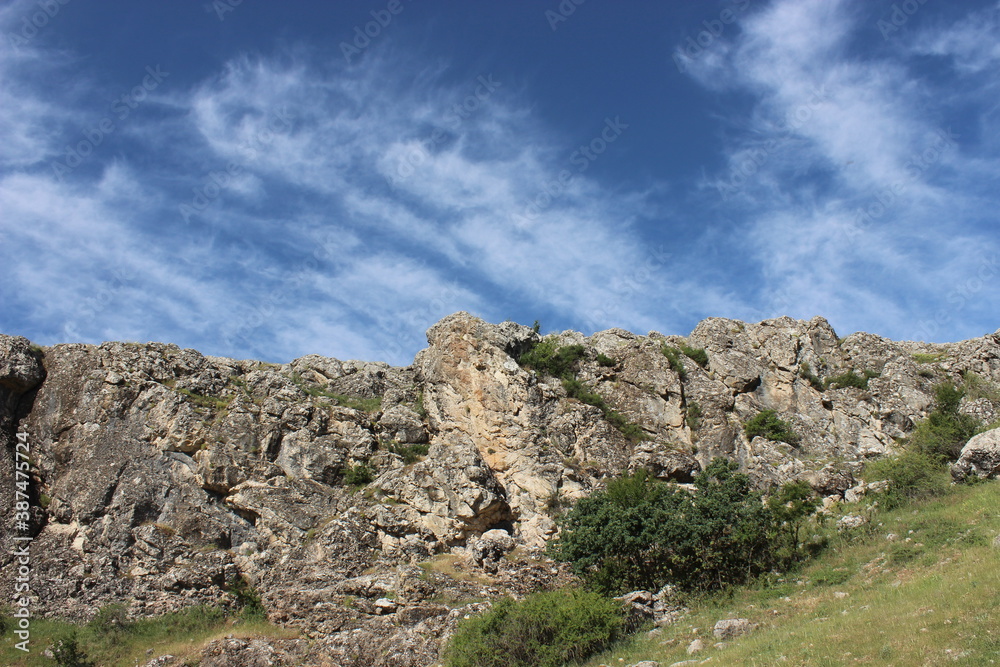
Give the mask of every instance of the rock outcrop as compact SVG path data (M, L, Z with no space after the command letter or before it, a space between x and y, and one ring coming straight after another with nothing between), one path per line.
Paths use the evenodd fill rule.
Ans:
M953 478L957 481L962 481L972 476L984 479L1000 476L1000 427L976 435L963 447L959 459L952 466L951 470Z
M706 319L687 337L633 334L616 328L587 337L573 331L556 335L560 344L583 346L574 377L591 397L583 401L560 380L520 366L517 358L541 340L533 329L512 323L490 324L463 312L437 322L410 368L309 356L282 365L209 357L168 344L69 344L39 349L25 339L0 335L0 434L7 452L0 465L6 479L14 477L15 433L23 433L31 448L31 533L37 609L82 620L109 602L125 602L133 615L152 615L199 603L236 605L232 582L242 579L258 591L271 620L300 629L305 639L267 646L234 637L208 647L201 664L308 664L310 655L343 656L343 665L432 665L443 637L480 600L552 586L569 579L566 569L545 559L540 548L558 531L554 518L563 507L601 487L611 477L643 467L662 479L686 482L717 455L733 459L763 488L803 478L821 495L840 497L859 488L855 477L863 460L891 452L931 408L935 383L976 377L984 386L1000 385L1000 333L949 345L895 342L860 332L839 340L827 321L780 318L753 324L718 318ZM996 431L969 442L955 476L996 474ZM762 410L773 410L797 432L795 443L747 437L742 426ZM11 507L4 507L0 591L9 597L13 577ZM987 394L963 402L962 410L991 422L1000 414L1000 404ZM671 351L705 349L705 358ZM823 384L850 373L855 380Z

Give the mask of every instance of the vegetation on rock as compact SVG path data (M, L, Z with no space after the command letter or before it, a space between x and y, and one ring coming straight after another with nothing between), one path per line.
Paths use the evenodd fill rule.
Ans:
M772 441L778 441L793 445L799 444L799 436L794 432L790 423L779 418L775 410L762 410L744 425L744 431L748 439L760 436Z
M935 387L935 407L925 420L921 421L907 439L907 447L939 462L943 462L956 459L965 443L973 436L981 425L981 421L973 416L960 413L959 406L965 392L963 388L944 382Z

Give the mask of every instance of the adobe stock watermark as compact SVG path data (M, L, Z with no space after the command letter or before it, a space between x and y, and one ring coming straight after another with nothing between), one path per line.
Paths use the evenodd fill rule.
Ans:
M344 253L341 235L337 232L328 232L313 244L310 254L299 263L290 277L280 281L279 285L255 299L253 307L246 310L242 316L237 319L227 319L228 328L223 332L223 340L228 347L233 348L238 344L250 342L250 334L265 324L273 321L281 305L290 302L291 297L299 287L307 286L313 275L321 268L321 264Z
M899 31L909 20L912 16L916 14L923 5L926 4L927 0L905 0L902 2L894 3L891 8L891 12L881 18L876 22L876 26L882 35L884 40L888 41L891 34Z
M823 88L814 91L810 99L785 115L777 127L779 134L761 146L748 150L730 169L728 179L718 181L716 186L723 201L727 201L744 189L750 180L754 177L773 154L777 152L794 133L811 120L815 111L828 97Z
M405 8L401 0L389 0L384 9L370 11L373 20L355 26L353 30L353 37L350 42L342 41L339 45L347 63L351 64L353 58L361 55L371 44L373 40L379 37L382 33L392 22L394 17L402 13Z
M391 319L392 325L382 329L383 341L378 350L381 360L404 359L415 352L413 348L405 348L399 341L412 340L414 333L422 331L445 315L463 309L462 301L463 291L459 284L447 283L430 299L426 301L417 309L401 314Z
M540 190L524 207L521 213L515 212L511 214L511 221L518 227L522 229L535 220L561 196L565 193L577 174L582 174L622 135L629 125L621 121L620 116L614 118L606 117L604 126L597 135L588 142L580 146L570 155L569 162L576 168L575 172L564 167L554 179L543 182Z
M213 0L210 8L214 10L219 21L224 21L228 13L232 12L243 3L243 0Z
M429 161L434 148L448 138L448 133L440 127L436 127L430 135L408 151L398 159L393 173L387 174L384 178L390 187L395 188L396 184L411 177L417 169ZM477 77L477 85L473 93L465 97L462 101L455 103L443 117L443 124L453 132L457 131L465 120L478 110L502 84L494 79L492 74Z
M958 135L949 130L938 130L932 143L925 149L911 156L904 166L906 178L896 182L876 193L868 204L856 209L853 224L844 227L845 234L853 240L867 227L883 217L899 200L911 183L919 179L921 175L939 161L950 150L957 146Z
M63 6L69 4L70 0L37 0L36 4L40 10L23 17L21 22L20 29L15 32L9 32L7 36L10 46L15 49L19 49L23 46L27 46L30 41L37 35L39 31L46 27L50 22L60 11Z
M294 116L286 106L272 113L265 127L240 145L237 149L243 159L229 161L222 170L209 172L200 185L192 188L193 195L190 202L179 204L179 213L186 223L190 223L192 217L204 211L228 188L233 184L233 179L243 174L248 164L256 160L261 152L271 144L278 135L288 133L293 126Z
M986 288L994 289L996 284L996 278L1000 264L1000 258L996 254L981 258L975 275L950 290L946 297L947 307L942 307L932 316L919 322L914 338L916 340L930 341L964 309L968 303Z
M584 328L595 331L605 326L607 322L612 322L620 320L621 306L630 298L646 291L656 275L657 269L664 266L673 255L661 244L651 250L649 254L643 262L634 266L632 270L615 278L611 283L611 293L606 301L590 312L584 320Z
M56 159L51 162L52 174L61 181L66 175L80 165L94 153L95 149L103 143L106 137L116 131L118 122L124 121L171 73L162 71L159 64L145 67L146 74L138 84L120 95L111 105L108 114L95 124L82 130L83 139L73 144L67 144L62 160Z
M135 280L136 276L134 272L123 265L112 272L112 277L99 289L89 291L87 297L83 299L75 318L65 323L62 328L62 333L65 339L71 341L84 339L83 335L78 328L82 323L92 321L108 309L118 296Z
M738 15L746 10L750 5L750 0L739 0L731 6L720 11L718 18L702 21L704 28L694 36L689 36L682 42L677 44L674 49L673 60L679 72L683 73L690 62L697 59L718 39L723 35L727 26L735 23Z
M31 484L30 442L27 433L17 431L15 448L14 509L13 523L14 533L11 539L15 543L11 561L17 565L17 572L13 584L13 634L21 641L14 643L15 649L29 653L31 615L31 596L30 592L31 578L31 555L29 549L32 540L30 508Z
M557 30L560 24L568 20L574 14L578 7L586 2L586 0L561 0L558 5L555 11L550 9L544 12L544 16L553 32Z

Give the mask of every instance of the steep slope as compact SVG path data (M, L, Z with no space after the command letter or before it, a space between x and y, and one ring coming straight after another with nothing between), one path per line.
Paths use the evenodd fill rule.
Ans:
M839 340L825 320L774 319L755 324L715 318L704 321L686 338L611 330L586 337L571 331L557 336L559 344L583 346L573 375L596 400L571 398L563 381L520 366L517 359L541 339L533 329L508 322L494 325L458 312L428 330L428 345L409 368L308 356L281 366L212 357L162 344L61 345L39 351L23 338L0 336L0 425L8 455L2 459L4 478L13 478L15 432L26 433L32 456L32 563L37 612L85 618L110 601L126 601L135 615L155 614L201 602L233 603L230 582L242 577L260 592L272 620L298 627L320 641L294 650L333 656L334 664L423 665L435 660L439 638L454 624L461 603L551 585L568 575L537 552L557 529L552 515L560 506L592 491L608 477L643 466L662 478L685 481L716 455L735 459L763 487L802 477L825 496L850 489L861 460L888 452L930 408L935 383L974 374L987 383L1000 384L1000 333L949 345L904 344L861 333ZM743 424L763 410L775 410L800 436L793 444L745 436ZM11 598L13 511L3 508L2 593ZM1000 403L984 396L961 407L994 422ZM824 387L821 381L851 372L860 386ZM684 346L705 351L704 367L678 351ZM514 537L509 545L492 532L499 528ZM515 544L521 546L511 557L498 559Z

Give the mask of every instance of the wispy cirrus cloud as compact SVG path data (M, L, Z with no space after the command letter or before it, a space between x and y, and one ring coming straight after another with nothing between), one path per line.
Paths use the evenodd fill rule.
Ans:
M977 161L994 159L951 131L948 117L969 111L984 115L993 104L987 90L972 94L962 109L950 106L932 81L914 77L906 52L890 49L879 55L862 57L851 48L859 31L869 30L856 3L781 0L747 17L737 38L720 44L712 58L702 57L687 68L693 78L707 87L753 95L752 113L733 120L726 142L728 168L705 180L706 191L722 194L718 209L737 215L765 281L754 299L762 314L825 315L836 325L851 330L867 327L895 336L934 339L959 328L970 315L971 299L958 304L948 288L967 279L1000 250L987 215L974 209L987 177ZM953 26L936 26L921 33L925 52L952 53L958 76L982 71L978 63L992 57L996 36L974 16ZM941 321L934 325L913 314L922 307ZM989 302L996 295L981 289L977 299ZM981 335L981 330L966 330L964 335Z
M408 362L422 345L422 330L447 313L466 308L498 320L525 309L553 313L577 326L651 326L658 305L650 290L631 290L624 299L613 283L632 263L650 255L633 223L648 207L641 194L613 194L578 170L563 176L556 192L551 187L569 167L553 136L489 72L465 82L444 84L441 68L405 69L369 54L364 66L350 68L295 53L273 58L243 55L226 62L217 75L192 87L158 90L158 115L130 119L129 138L160 159L141 163L125 155L94 156L100 178L76 172L60 181L40 169L27 174L14 163L0 179L0 200L16 221L32 220L34 227L4 225L8 245L48 253L41 263L21 254L8 257L16 278L7 296L47 325L47 341L154 337L176 340L219 354L282 359L310 352ZM645 280L663 282L670 269L663 258L648 265ZM86 294L102 294L100 309L81 307ZM43 305L22 296L26 290L53 295ZM28 102L46 95L24 82ZM69 100L59 107L55 116L74 116ZM607 119L596 117L593 130L599 138ZM127 264L117 276L101 268ZM53 253L45 248L59 238Z

